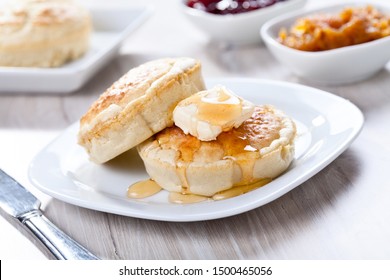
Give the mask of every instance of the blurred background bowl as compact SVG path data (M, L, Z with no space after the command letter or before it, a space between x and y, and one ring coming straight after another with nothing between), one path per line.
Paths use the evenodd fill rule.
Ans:
M310 11L297 11L274 19L269 21L262 26L260 33L263 40L270 51L279 62L287 67L295 74L307 80L323 85L338 85L356 82L370 77L382 69L390 59L390 36L365 43L329 50L312 52L293 49L282 44L278 40L279 31L283 28L289 29L294 23L296 19L319 13L339 13L344 7L362 7L367 5L372 5L380 11L388 15L390 14L390 8L375 4L357 2L357 3L338 4Z
M218 41L237 44L244 44L257 43L261 41L261 39L258 35L260 27L267 21L275 17L298 9L302 7L306 4L306 0L287 0L256 10L243 13L222 15L214 14L187 6L187 0L180 0L180 5L183 12L191 22L211 38Z

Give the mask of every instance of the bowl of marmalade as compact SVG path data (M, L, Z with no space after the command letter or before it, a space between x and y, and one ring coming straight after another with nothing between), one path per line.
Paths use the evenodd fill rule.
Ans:
M390 9L382 6L359 3L327 6L321 9L304 12L294 13L276 18L265 23L261 29L261 36L270 51L280 63L286 66L296 75L319 84L332 85L348 84L369 78L382 69L390 59Z

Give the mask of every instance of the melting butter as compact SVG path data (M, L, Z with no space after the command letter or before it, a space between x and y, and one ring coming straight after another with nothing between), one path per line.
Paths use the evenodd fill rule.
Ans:
M213 125L224 127L227 123L232 122L237 119L241 117L242 111L242 100L228 92L227 89L220 87L216 87L209 91L208 94L202 96L200 95L195 95L192 100L196 105L198 109L197 113L196 118L202 121L205 121Z
M173 118L175 125L181 128L186 134L190 134L202 141L209 141L213 140L224 131L229 131L234 127L238 127L251 116L254 110L254 105L250 102L243 99L235 95L225 87L217 86L211 89L199 92L181 101L175 108L173 112Z

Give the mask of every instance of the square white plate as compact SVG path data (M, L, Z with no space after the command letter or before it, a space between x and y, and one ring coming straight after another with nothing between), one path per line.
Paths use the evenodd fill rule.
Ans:
M81 58L57 68L33 68L11 67L0 67L0 93L10 93L14 92L29 93L40 93L51 94L68 93L77 90L111 59L116 55L121 44L151 13L151 7L142 7L120 6L109 7L100 5L91 5L89 9L91 13L93 22L93 32L91 38L91 45L89 51Z
M357 107L345 99L317 89L289 83L248 79L213 79L207 81L208 87L218 84L224 85L240 96L257 104L272 104L293 118L297 125L298 134L294 161L286 172L265 186L240 196L220 201L212 201L183 205L168 203L168 192L164 190L153 196L143 199L130 199L126 197L128 186L138 181L148 178L142 161L134 149L103 165L98 165L89 161L86 153L77 143L78 123L73 124L34 158L29 168L29 178L36 187L51 196L69 203L96 210L128 216L155 220L176 221L193 221L214 219L234 215L256 208L276 199L299 185L321 170L343 152L358 135L363 125L363 115Z

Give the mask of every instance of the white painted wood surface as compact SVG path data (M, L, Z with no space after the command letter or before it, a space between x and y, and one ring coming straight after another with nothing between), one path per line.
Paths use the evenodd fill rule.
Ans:
M281 198L265 206L237 216L212 221L185 223L157 222L103 213L71 205L49 197L35 190L27 178L28 165L33 156L62 130L79 119L93 101L113 82L129 69L151 59L169 56L189 56L202 59L204 77L247 77L280 80L315 86L296 77L276 61L263 45L236 47L223 46L209 41L207 37L193 27L180 13L176 1L147 0L142 2L154 4L155 14L126 41L119 56L110 63L80 90L72 94L60 96L14 94L0 95L0 167L12 175L41 199L45 213L55 224L102 259L390 259L390 184L389 180L390 150L390 66L366 81L339 87L318 87L350 100L364 112L366 122L361 134L347 151L314 177ZM48 254L44 254L0 216L0 259L45 259ZM308 2L309 7L321 5L332 1L314 0Z

